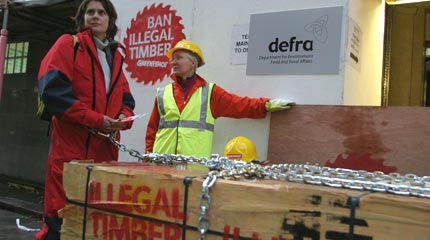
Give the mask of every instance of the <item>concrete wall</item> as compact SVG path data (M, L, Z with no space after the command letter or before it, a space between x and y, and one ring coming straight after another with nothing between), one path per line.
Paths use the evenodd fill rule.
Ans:
M347 59L345 66L345 75L343 101L343 105L354 105L377 106L381 105L382 72L383 62L384 30L385 24L384 20L385 16L385 1L381 0L350 0L348 12L348 21L354 21L362 32L362 37L360 47L360 58L361 66L359 70L355 67ZM353 31L353 29L349 29L346 31ZM347 46L352 43L347 42Z
M186 38L197 42L202 48L207 64L197 71L209 81L214 82L228 91L244 96L278 98L288 99L303 104L341 105L345 104L358 105L380 105L380 86L382 67L382 55L384 16L383 2L379 0L332 0L328 1L314 0L292 0L288 1L270 0L266 1L252 0L221 1L198 0L176 1L113 0L119 12L121 33L119 37L120 42L125 36L125 32L133 18L147 6L158 4L169 5L173 9L177 10L177 15L181 16ZM246 65L232 65L230 60L232 31L234 25L249 24L251 14L312 8L328 7L331 6L344 6L344 11L340 62L338 74L310 75L275 75L253 76L246 75ZM261 160L266 159L267 155L270 115L264 119L258 120L242 119L238 120L224 118L218 119L214 136L213 153L222 153L225 145L229 139L239 135L244 135L250 138L256 143L258 152ZM345 62L345 53L348 34L347 29L349 17L355 20L363 32L362 48L361 55L362 62L360 71L355 70ZM132 91L137 101L136 113L148 112L152 109L156 88L171 82L168 78L153 85L143 85L130 77ZM148 118L135 121L133 129L124 134L123 141L127 146L143 152L145 145L144 140ZM121 155L121 161L136 161L125 153Z
M345 104L368 105L377 105L380 100L380 84L378 80L382 71L379 59L382 55L383 27L383 8L379 0L291 0L287 1L277 0L237 0L233 1L221 0L214 1L206 0L157 1L141 0L113 0L119 13L118 23L120 27L119 40L123 39L132 19L147 6L154 4L170 5L182 19L186 38L198 42L203 50L207 64L197 72L207 79L219 85L228 91L241 95L256 97L284 98L303 104L341 105ZM249 24L251 14L268 12L325 7L329 6L344 6L344 21L350 16L363 30L362 58L363 62L360 73L344 61L346 56L340 55L339 74L323 75L278 75L250 76L246 75L246 65L231 65L231 33L234 25ZM47 155L49 150L49 139L46 135L47 123L39 120L35 116L37 101L37 73L41 59L58 36L52 36L52 41L43 41L31 39L27 74L13 76L5 74L0 111L0 174L26 179L38 182L44 182ZM229 139L239 135L246 135L255 141L261 161L266 159L267 155L270 115L264 119L256 120L245 119L237 120L222 118L218 120L215 132L213 153L223 153L224 146ZM155 89L170 82L167 78L152 85L139 84L128 73L131 89L137 101L136 113L143 113L151 111L155 95ZM132 129L124 133L122 141L129 147L144 153L146 127L148 118L136 120ZM347 41L347 21L344 22L342 47L345 48ZM124 152L120 154L121 161L135 161L135 159Z

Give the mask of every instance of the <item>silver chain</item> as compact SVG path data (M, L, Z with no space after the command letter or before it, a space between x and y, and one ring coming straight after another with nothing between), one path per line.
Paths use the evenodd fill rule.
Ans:
M215 182L217 178L215 174L214 176L211 171L209 173L202 185L202 194L200 200L201 215L198 220L198 230L200 234L200 240L204 240L209 227L209 219L207 215L207 213L210 207L211 202L211 198L209 192L210 188L212 187Z
M258 164L229 159L217 154L212 154L211 158L188 156L177 154L163 154L155 153L141 154L138 150L131 149L115 140L116 133L106 134L90 128L89 132L106 137L122 152L127 152L132 156L138 158L139 162L147 162L165 165L174 165L178 164L183 165L190 163L201 164L210 169L210 174L214 175L218 178L227 179L253 178L279 180L340 188L345 188L357 190L366 190L412 196L430 198L430 176L418 176L414 174L408 174L402 175L398 173L369 172L364 170L353 170L341 168L333 168L311 164L275 164L265 166Z
M249 179L267 179L319 185L337 188L345 188L355 190L365 190L426 198L430 198L430 176L426 176L420 177L414 174L408 174L402 175L398 173L391 173L387 174L378 171L370 172L363 170L353 170L341 168L332 168L323 166L308 164L276 164L264 166L258 164L229 159L213 153L210 159L204 157L200 158L176 154L163 154L155 153L141 154L138 150L131 149L115 140L116 132L107 134L94 129L88 129L91 133L105 137L122 152L127 152L133 157L138 158L138 162L147 162L165 165L203 164L210 170L202 186L202 193L200 201L201 215L198 221L198 230L200 234L200 240L204 239L209 227L209 220L207 214L210 207L211 199L209 194L209 190L213 185L217 178L228 179L239 179L243 177Z

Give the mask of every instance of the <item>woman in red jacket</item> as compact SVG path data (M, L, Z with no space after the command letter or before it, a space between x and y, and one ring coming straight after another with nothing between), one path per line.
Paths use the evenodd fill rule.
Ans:
M60 231L62 220L59 211L65 207L66 198L62 183L63 169L63 164L75 159L90 159L96 162L118 160L118 149L106 138L92 134L88 131L88 127L105 132L114 132L131 128L131 123L119 121L123 118L134 115L133 111L135 104L134 98L130 92L128 83L122 70L124 49L113 39L118 29L116 25L117 14L110 0L84 0L79 7L74 18L77 26L77 49L72 35L65 34L60 37L45 56L41 64L38 77L41 96L46 108L53 113L51 142L45 184L44 209L44 226L35 239L60 239ZM120 136L116 134L118 142Z

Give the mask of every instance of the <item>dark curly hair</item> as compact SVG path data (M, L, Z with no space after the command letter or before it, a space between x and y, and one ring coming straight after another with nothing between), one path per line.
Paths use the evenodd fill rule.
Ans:
M76 24L77 31L79 32L84 30L86 26L85 25L85 20L84 20L86 9L87 11L87 6L90 2L95 1L100 2L103 6L105 10L109 17L109 21L108 28L106 34L106 38L109 40L113 40L118 30L118 28L116 24L117 17L117 13L115 8L111 2L110 0L84 0L79 6L75 16L73 18Z

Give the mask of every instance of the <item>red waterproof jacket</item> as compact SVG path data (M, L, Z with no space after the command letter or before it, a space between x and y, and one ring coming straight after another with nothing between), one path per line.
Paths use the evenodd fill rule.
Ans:
M73 37L67 34L61 36L45 56L41 64L38 76L41 96L46 108L54 114L52 118L52 132L45 186L45 215L49 217L56 216L58 210L65 206L65 194L62 186L63 164L75 159L89 159L97 162L118 160L118 149L106 138L91 134L85 127L101 129L104 115L116 119L121 112L126 116L132 116L135 103L134 99L130 92L128 83L122 70L123 57L119 50L120 46L116 45L111 46L114 54L111 82L108 93L106 90L103 70L99 60L96 47L90 30L86 30L77 34L79 46L75 52ZM116 138L119 142L119 133ZM131 123L126 127L131 128Z
M251 118L256 119L265 117L267 112L264 104L270 99L268 98L258 98L242 97L228 92L216 85L214 85L210 101L211 111L214 118L227 117L239 119L240 118ZM170 75L173 81L173 88L176 104L180 112L184 109L192 95L197 89L205 85L207 81L197 74L194 84L191 86L184 88L179 84L175 75ZM147 126L146 139L146 146L145 148L146 152L152 152L156 134L158 130L158 126L160 118L158 107L157 99L155 99L153 109Z

